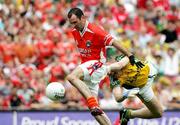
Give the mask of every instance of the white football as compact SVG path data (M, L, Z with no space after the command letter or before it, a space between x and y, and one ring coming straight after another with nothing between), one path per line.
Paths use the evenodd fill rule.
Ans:
M55 82L51 82L53 83L49 83L46 88L46 96L50 99L54 101L58 101L63 98L64 98L65 94L65 89L63 85L61 84L63 83Z

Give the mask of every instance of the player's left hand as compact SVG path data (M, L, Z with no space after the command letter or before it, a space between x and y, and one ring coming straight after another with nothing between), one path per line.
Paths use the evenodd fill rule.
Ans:
M134 55L130 55L132 56L129 56L129 58L131 65L135 65L134 64L138 67L136 68L143 68L144 66L144 64L140 61L135 59Z
M141 61L137 61L136 63L135 61L135 65L138 67L136 68L143 68L145 66Z

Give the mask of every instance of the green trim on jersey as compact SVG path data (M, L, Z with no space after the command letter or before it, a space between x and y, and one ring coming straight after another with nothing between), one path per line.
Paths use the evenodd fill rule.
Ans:
M124 55L119 55L115 57L115 60L118 62L124 58L126 56Z

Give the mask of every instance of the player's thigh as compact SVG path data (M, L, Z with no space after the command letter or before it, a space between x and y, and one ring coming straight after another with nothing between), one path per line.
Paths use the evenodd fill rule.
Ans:
M161 106L159 102L155 96L154 92L153 91L152 86L153 78L149 78L151 79L148 79L148 81L146 85L142 88L140 88L140 90L138 94L138 96L149 109L157 109L155 110L161 109Z
M152 89L152 88L151 84L153 79L150 79L146 86L145 85L142 89L141 87L140 90L138 94L138 96L141 100L146 106L153 114L157 115L157 117L161 115L162 113L162 107L159 101L156 97Z
M142 101L151 112L159 116L161 116L162 115L163 109L161 104L158 99L157 99L155 95L154 95L152 99L151 100L147 102L141 97L140 98Z
M69 74L75 76L78 78L83 78L84 75L83 72L82 68L78 66L79 67L77 67Z
M148 102L144 102L144 103L147 107L153 111L157 111L160 112L157 110L161 110L162 108L162 107L156 96L152 96L154 97Z

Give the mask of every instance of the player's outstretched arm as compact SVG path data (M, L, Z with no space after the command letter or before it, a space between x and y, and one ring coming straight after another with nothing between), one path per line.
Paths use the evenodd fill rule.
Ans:
M134 55L125 48L121 46L117 40L113 39L112 43L112 47L113 46L118 49L118 50L124 54L128 57L131 64L132 65L136 64L135 65L139 68L141 68L145 65L140 61L139 60L137 61L136 62Z
M129 56L133 55L130 51L123 47L118 43L120 42L116 40L114 39L113 38L112 45L113 46L121 52L128 57L131 57Z
M119 61L114 63L113 63L108 66L108 73L112 72L116 72L120 70L124 67L129 63L129 59L127 56L123 58Z

